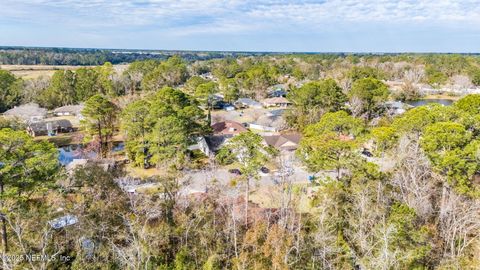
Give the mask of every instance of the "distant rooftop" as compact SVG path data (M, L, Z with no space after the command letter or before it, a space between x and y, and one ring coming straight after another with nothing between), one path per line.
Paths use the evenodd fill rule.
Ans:
M66 114L77 115L81 114L82 109L83 111L84 105L82 104L78 104L80 105L68 105L56 108L52 111L56 114Z
M47 113L47 109L43 108L41 108L38 104L34 103L29 103L23 105L17 106L5 112L4 115L8 116L12 116L21 118L27 121L30 120L40 119L45 117Z
M240 98L236 101L246 106L253 107L262 107L261 103L250 98Z

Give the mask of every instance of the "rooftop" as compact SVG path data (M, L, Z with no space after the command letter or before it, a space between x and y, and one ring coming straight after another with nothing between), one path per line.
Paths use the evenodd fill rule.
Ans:
M215 135L236 135L247 131L247 129L240 123L233 121L229 120L225 120L225 121L214 123L212 126L213 131Z
M262 106L259 102L249 98L240 98L236 101L239 103L249 106L253 106L260 107Z
M48 129L48 125L51 125L51 128L55 129L60 128L66 129L73 128L73 127L70 121L65 119L59 119L61 120L44 121L29 123L28 128L35 132L42 131L47 131Z
M41 118L45 117L47 113L47 109L43 108L41 108L38 104L34 103L29 103L23 105L17 106L5 112L4 111L4 115L9 116L13 116L21 118L25 120L34 120L31 118Z
M57 108L52 111L55 113L62 113L67 112L73 114L80 114L84 107L84 105L80 104L78 105L68 105L60 107Z
M273 98L268 98L263 100L263 103L268 104L291 104L291 102L284 97L271 97Z
M205 139L206 142L211 151L215 151L219 150L222 146L227 140L226 136L218 135L214 135L212 136L206 136Z
M269 136L265 136L263 137L265 141L268 145L280 150L294 150L297 148L301 138L301 135L298 133L288 133L290 134L273 135Z
M285 127L286 126L286 122L285 121L281 115L274 115L266 114L261 116L252 124L254 124L267 127L273 127L279 129L281 129Z

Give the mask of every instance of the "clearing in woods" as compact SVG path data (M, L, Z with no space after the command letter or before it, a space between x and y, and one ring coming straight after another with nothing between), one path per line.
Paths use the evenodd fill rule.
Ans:
M60 70L75 70L84 67L96 67L94 66L70 66L64 65L66 66L58 65L0 65L0 69L7 70L11 72L16 76L21 77L25 79L33 79L38 78L43 76L50 77L54 74L55 71ZM128 65L124 65L114 65L114 69L118 72L122 72Z

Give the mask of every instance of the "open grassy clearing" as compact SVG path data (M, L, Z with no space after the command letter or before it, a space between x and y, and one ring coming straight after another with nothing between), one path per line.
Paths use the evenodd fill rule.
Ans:
M43 76L50 77L54 74L55 71L60 70L75 70L83 66L59 66L37 65L1 65L0 68L4 70L7 70L11 72L15 75L22 78L27 79L33 79L38 78Z
M24 79L35 79L43 76L46 77L50 77L58 70L76 70L83 67L88 67L92 68L96 66L78 66L46 65L0 65L0 69L7 70L11 72L16 76L20 77ZM115 71L121 73L126 69L128 65L114 65Z

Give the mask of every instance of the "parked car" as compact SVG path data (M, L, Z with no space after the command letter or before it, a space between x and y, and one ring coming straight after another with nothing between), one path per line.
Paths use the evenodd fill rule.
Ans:
M364 148L361 153L363 155L367 157L373 157L373 154L368 150Z
M262 173L267 174L271 171L269 169L265 167L261 167L260 170Z
M228 106L224 106L224 110L227 111L234 111L235 109L236 108L232 105L226 105Z
M234 174L238 175L242 175L241 171L238 169L229 169L228 172Z

